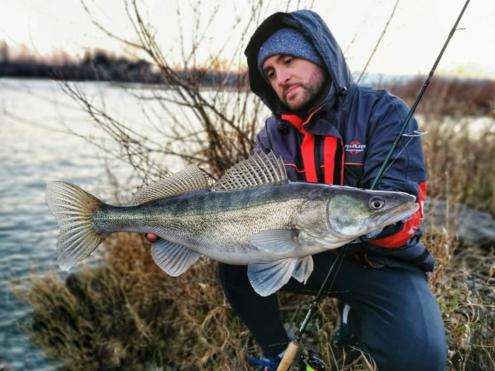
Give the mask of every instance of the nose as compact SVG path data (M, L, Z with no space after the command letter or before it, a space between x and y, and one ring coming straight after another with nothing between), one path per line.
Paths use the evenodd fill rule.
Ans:
M276 72L277 84L280 86L282 86L286 84L290 77L290 76L287 70L283 68L278 68L280 69Z

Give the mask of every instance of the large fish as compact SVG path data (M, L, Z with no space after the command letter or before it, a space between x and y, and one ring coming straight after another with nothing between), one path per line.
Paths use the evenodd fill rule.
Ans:
M367 234L407 218L418 209L414 196L400 192L362 190L350 187L288 181L283 162L272 154L258 153L230 168L214 186L210 177L197 167L193 166L140 190L134 197L132 204L127 206L114 206L106 204L74 185L59 181L48 183L46 196L47 201L60 226L58 241L58 260L61 268L68 269L91 254L108 233L123 231L144 233L153 232L162 238L152 245L151 253L154 260L168 275L177 276L183 273L202 255L229 264L248 265L248 277L255 291L264 297L278 290L292 277L304 283L314 269L311 255L339 247Z

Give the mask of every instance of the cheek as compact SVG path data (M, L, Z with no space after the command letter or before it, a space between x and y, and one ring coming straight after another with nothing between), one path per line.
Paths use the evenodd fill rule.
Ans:
M282 95L282 89L276 82L272 81L270 81L270 85L273 91L275 91L276 94L280 99Z
M323 86L324 82L324 75L321 69L315 69L310 76L308 83L315 89L313 90L318 90Z

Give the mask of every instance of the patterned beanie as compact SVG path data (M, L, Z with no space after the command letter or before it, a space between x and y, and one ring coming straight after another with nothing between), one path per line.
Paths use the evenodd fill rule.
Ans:
M288 55L301 58L312 62L320 66L324 65L323 61L321 57L310 42L299 32L297 30L290 28L281 28L272 34L261 46L258 53L257 63L260 73L265 76L262 66L265 61L271 56L280 54L284 55Z

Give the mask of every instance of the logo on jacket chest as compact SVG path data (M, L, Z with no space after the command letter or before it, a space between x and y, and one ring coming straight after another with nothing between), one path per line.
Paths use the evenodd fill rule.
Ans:
M366 148L366 146L365 144L361 144L359 141L355 140L345 144L344 146L345 152L350 154L351 155L356 155L360 154L364 152Z

